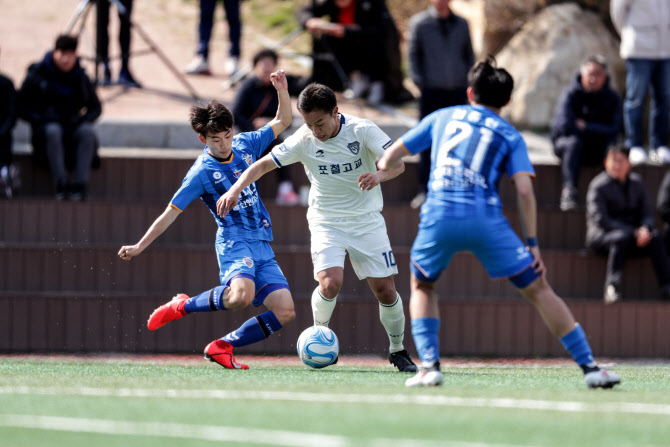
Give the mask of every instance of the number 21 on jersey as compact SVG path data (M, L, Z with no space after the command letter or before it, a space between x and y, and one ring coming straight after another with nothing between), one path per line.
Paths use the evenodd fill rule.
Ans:
M453 120L448 122L444 132L448 139L440 145L437 157L436 167L461 165L462 160L458 161L451 157L451 151L463 142L473 136L473 127L470 123L463 121ZM492 139L494 132L490 129L486 127L478 127L478 143L470 162L468 168L475 172L479 172Z

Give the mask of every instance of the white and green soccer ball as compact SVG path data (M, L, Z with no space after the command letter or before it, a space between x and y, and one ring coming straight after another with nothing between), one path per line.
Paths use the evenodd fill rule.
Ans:
M324 368L336 362L339 354L339 342L337 336L331 329L321 326L313 326L306 329L300 334L297 344L297 351L298 355L304 364L314 368Z

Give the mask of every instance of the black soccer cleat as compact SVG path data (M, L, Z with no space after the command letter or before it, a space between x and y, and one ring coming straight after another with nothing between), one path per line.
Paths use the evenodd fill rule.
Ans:
M395 366L401 372L417 372L417 368L416 364L412 361L408 354L406 350L402 350L389 354L389 362Z

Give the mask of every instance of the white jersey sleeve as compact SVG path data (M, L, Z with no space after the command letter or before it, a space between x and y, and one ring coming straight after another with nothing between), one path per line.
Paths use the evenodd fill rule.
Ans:
M383 156L384 152L394 142L379 127L370 121L366 120L361 120L361 123L358 127L360 136L364 141L364 147L373 154L375 158L375 162Z
M284 142L274 147L271 152L271 155L275 163L279 168L298 162L302 162L304 153L306 131L310 132L304 124L292 135L287 138Z

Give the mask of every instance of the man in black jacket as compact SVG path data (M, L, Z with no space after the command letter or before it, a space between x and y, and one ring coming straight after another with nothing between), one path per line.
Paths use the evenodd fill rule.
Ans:
M594 55L586 59L582 64L579 72L572 83L563 93L559 101L551 131L551 136L555 153L562 161L563 186L560 205L563 212L577 207L577 187L581 166L595 166L602 163L609 145L615 142L621 127L621 108L619 95L609 86L606 61L602 55Z
M12 131L16 122L17 112L17 95L12 80L0 74L0 196L11 198L18 179L18 174L15 166L12 165Z
M657 210L664 223L663 233L663 237L666 249L666 253L670 253L670 170L664 176L657 195Z
M279 103L277 93L271 81L271 74L278 70L278 55L274 50L268 49L259 50L254 56L253 61L254 70L252 76L247 77L236 93L232 109L235 124L241 132L251 132L261 128L275 118ZM289 169L277 169L279 184L276 199L277 205L298 205L300 196L294 191ZM289 95L297 96L304 86L304 79L286 75ZM266 149L265 153L269 153L276 145L281 144L284 140L283 136L279 135Z
M393 19L386 6L385 0L313 0L310 4L297 12L297 21L313 35L313 55L315 59L311 81L324 84L337 92L349 87L344 96L351 98L362 97L367 91L369 103L377 104L384 100L401 103L406 92L402 86L402 74L400 63L399 35ZM335 57L335 63L323 58ZM345 73L337 73L340 68Z
M586 244L588 248L597 252L608 253L607 269L604 298L605 303L612 303L621 299L620 289L622 278L623 267L627 258L632 255L650 256L661 290L662 298L670 299L670 267L662 239L654 228L654 218L648 197L640 176L630 172L631 164L628 158L629 149L623 146L610 146L605 159L605 171L599 174L590 182L587 195L587 225Z
M42 61L31 65L19 93L19 116L31 124L34 156L37 161L47 160L56 186L56 199L81 200L85 198L91 165L95 157L98 143L93 125L94 121L101 115L101 104L91 82L80 65L76 54L77 37L62 35L57 38L54 50L47 52ZM72 183L68 182L68 168L73 169Z

